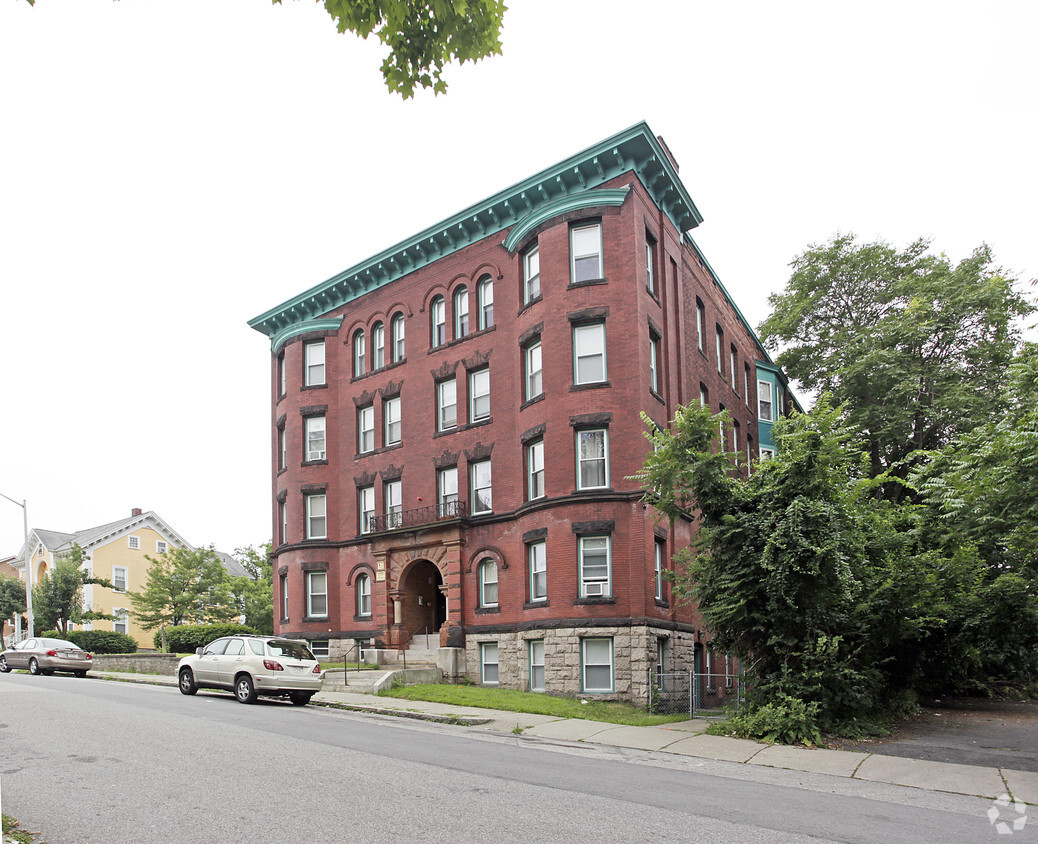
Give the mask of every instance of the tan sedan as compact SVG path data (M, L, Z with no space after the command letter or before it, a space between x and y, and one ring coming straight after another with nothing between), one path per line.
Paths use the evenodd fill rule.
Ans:
M71 642L57 639L34 637L15 644L9 649L0 654L0 671L5 673L15 669L27 669L33 675L50 675L56 671L69 672L84 677L92 666L92 655Z

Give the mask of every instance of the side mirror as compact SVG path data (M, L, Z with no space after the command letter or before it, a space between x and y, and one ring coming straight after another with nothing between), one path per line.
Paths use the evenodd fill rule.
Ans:
M195 654L198 656L202 656L203 652L203 648L198 646L195 650Z

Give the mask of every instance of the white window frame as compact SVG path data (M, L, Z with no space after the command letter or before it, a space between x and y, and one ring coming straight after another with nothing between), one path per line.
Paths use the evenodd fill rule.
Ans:
M372 528L371 521L375 514L375 499L374 486L358 487L359 534L365 534L370 533Z
M394 528L399 526L402 520L401 516L402 510L402 482L398 480L384 482L384 499L387 528Z
M130 618L128 609L120 607L113 607L112 614L114 617L112 623L112 631L118 633L129 634L129 630Z
M663 560L664 556L663 543L657 539L654 543L654 595L656 601L663 601Z
M353 344L353 372L355 378L366 374L366 339L364 329L359 329L354 333Z
M539 263L539 245L534 245L523 254L524 279L523 290L523 304L528 304L540 297L541 293Z
M614 644L612 637L587 637L581 639L581 691L587 693L612 693L615 687ZM589 669L602 669L607 666L609 682L604 686L599 679L589 683ZM604 661L603 647L607 647L608 659ZM602 674L600 670L595 674ZM594 649L594 653L589 652Z
M358 454L363 454L371 452L375 449L375 433L374 410L373 405L367 405L357 409L357 428L358 432L357 439Z
M288 578L287 574L284 574L279 577L280 589L281 593L282 619L289 619L288 610L289 606L288 601Z
M279 448L279 471L287 468L287 436L286 427L283 425L278 428Z
M304 374L305 386L320 386L326 384L326 363L325 344L323 340L304 343Z
M282 350L277 359L278 397L280 398L285 396L287 391L287 377L284 352Z
M391 324L392 338L392 359L394 363L398 362L404 359L406 350L405 325L405 319L403 314L399 313L393 317Z
M723 331L720 326L715 326L715 338L717 362L717 371L722 377L724 376L723 359L723 348L724 338Z
M609 445L607 428L596 428L592 429L579 429L575 433L577 489L595 489L608 488L610 483L609 470ZM600 444L600 451L590 456L585 457L585 444ZM601 467L602 483L594 483L594 478L589 476L593 474L599 464Z
M316 640L308 640L308 646L312 654L318 658L325 658L329 657L329 639L320 639Z
M304 425L305 429L306 451L305 459L309 462L327 460L327 434L326 417L323 415L305 416Z
M650 380L650 389L655 393L659 394L658 352L658 339L654 334L650 333L649 338L649 358Z
M278 502L279 504L280 530L280 544L284 544L287 543L287 500Z
M652 295L656 295L655 250L655 242L647 235L645 244L646 248L647 282L647 288Z
M749 378L749 365L744 363L744 377L743 381L744 393L744 400L747 407L750 407L750 395L748 386Z
M602 227L600 222L570 227L571 272L571 283L577 283L598 280L604 278L603 263L602 234Z
M475 462L469 464L470 472L471 510L472 515L492 512L493 508L492 499L492 470L491 461L489 459Z
M696 316L697 338L697 344L699 351L705 354L705 339L704 335L705 325L705 311L703 303L697 297L696 302Z
M113 592L124 593L128 591L128 568L121 566L113 566L112 571L112 576ZM119 581L118 572L122 574L121 580L122 586L118 586Z
M456 465L438 470L437 477L437 498L441 517L445 516L453 509L450 505L455 504L459 501L458 470Z
M329 609L328 582L328 571L307 571L306 576L306 592L307 618L327 618ZM323 586L323 590L314 588L317 586ZM320 605L323 598L323 611Z
M432 341L431 346L434 348L442 346L446 343L446 316L445 301L442 296L436 296L431 303L431 317Z
M768 422L774 422L774 412L773 385L770 381L758 379L757 386L758 410L758 417L759 421Z
M323 493L312 493L304 496L306 500L306 539L327 539L327 495Z
M456 379L451 378L437 383L437 431L443 431L455 429L458 423L457 414L457 386Z
M485 276L478 282L477 293L479 312L479 329L484 330L493 326L494 322L493 306L494 302L494 294L493 279L489 276Z
M545 482L544 457L544 444L543 439L537 439L526 444L527 478L527 500L536 500L544 497L546 493Z
M770 447L760 446L758 450L760 460L774 459L776 455L776 450Z
M580 598L612 597L611 584L611 537L607 535L588 535L578 537L578 553ZM586 571L586 558L596 560L604 550L605 559L604 563L605 573L604 578L600 573L590 574ZM601 563L597 563L589 568L601 569Z
M543 639L537 639L528 641L529 679L529 691L534 692L545 692L545 643Z
M134 550L139 550L141 546L140 543L140 537L136 535L128 535L128 548Z
M486 558L479 564L479 599L481 608L492 608L499 607L499 594L498 590L499 580L499 574L496 561L490 558Z
M385 330L383 322L377 322L372 329L372 371L385 367Z
M539 339L525 347L525 357L526 373L525 382L525 400L529 401L543 394L543 368L541 339Z
M498 685L499 681L499 650L497 642L489 642L487 643L480 643L480 658L481 680L481 685Z
M732 424L731 429L732 433L731 450L735 455L737 461L740 453L739 438L740 430L741 426L738 420L732 420Z
M730 345L729 352L730 376L733 391L737 392L736 387L737 357L737 351L735 347Z
M367 618L371 617L371 579L369 575L365 573L358 574L356 582L357 618Z
M169 543L164 540L156 540L156 554L163 554L167 552L169 548Z
M454 329L455 340L468 336L470 323L469 318L469 294L467 286L461 286L453 293Z
M547 601L547 565L546 540L539 540L528 544L527 550L530 603Z
M490 407L491 395L489 367L484 367L469 373L469 423L489 419L491 415Z
M574 384L585 384L602 383L608 381L605 322L597 322L573 326ZM600 359L600 364L593 363L596 359Z
M383 405L384 427L384 446L398 445L402 440L402 418L401 401L400 396L384 399Z

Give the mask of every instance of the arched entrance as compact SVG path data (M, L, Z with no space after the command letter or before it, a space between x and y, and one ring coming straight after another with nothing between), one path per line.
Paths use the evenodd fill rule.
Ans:
M437 566L426 560L419 560L408 568L400 585L403 603L401 620L407 636L420 636L424 634L434 637L438 645L440 627L445 623L447 616L446 597L442 589L443 583L442 575Z

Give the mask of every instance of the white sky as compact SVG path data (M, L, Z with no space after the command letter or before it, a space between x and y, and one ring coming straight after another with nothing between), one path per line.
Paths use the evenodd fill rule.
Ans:
M783 288L793 256L841 230L902 245L924 234L956 261L987 240L1001 264L1024 280L1037 277L1038 117L1034 52L1038 3L1025 2L617 2L613 0L516 0L504 19L504 55L447 74L449 94L403 102L382 86L379 44L337 34L323 8L305 0L272 7L267 0L48 0L0 0L0 334L4 342L0 415L0 493L28 502L30 527L72 531L121 518L136 506L156 511L190 542L228 550L270 538L269 344L246 320L402 239L642 119L666 139L705 221L693 234L753 325L767 316L766 294ZM22 540L22 510L0 499L0 557L17 552Z

